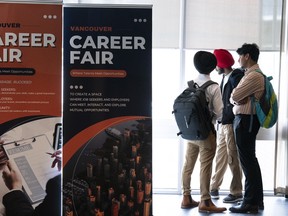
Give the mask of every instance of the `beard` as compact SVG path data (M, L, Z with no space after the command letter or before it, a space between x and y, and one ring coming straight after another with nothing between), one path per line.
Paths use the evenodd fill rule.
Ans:
M217 71L219 75L224 74L224 69L223 68L219 68Z

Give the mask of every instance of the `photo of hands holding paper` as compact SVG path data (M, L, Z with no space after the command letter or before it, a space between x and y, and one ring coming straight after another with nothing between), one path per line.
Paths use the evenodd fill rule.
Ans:
M23 131L18 128L0 136L0 175L2 175L2 179L0 179L0 216L12 216L29 215L34 216L38 215L45 216L56 216L61 215L61 173L62 153L62 149L55 149L53 136L55 136L54 125L53 126L53 132L41 133L48 129L45 123L45 129L40 132L37 128L37 135L28 138L18 137Z

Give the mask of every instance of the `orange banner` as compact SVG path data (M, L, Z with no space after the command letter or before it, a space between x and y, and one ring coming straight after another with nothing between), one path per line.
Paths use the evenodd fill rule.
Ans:
M61 116L61 69L62 25L62 5L1 3L0 8L0 105L0 111L1 115L0 124L18 118L38 115Z

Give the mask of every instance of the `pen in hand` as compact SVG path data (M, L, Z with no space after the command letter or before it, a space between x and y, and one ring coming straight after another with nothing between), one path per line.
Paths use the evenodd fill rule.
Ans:
M47 152L45 153L52 156L51 157L51 158L55 158L52 163L51 168L54 168L57 164L58 171L61 171L61 163L62 159L61 155L62 151L61 150L57 150L57 151L53 153Z

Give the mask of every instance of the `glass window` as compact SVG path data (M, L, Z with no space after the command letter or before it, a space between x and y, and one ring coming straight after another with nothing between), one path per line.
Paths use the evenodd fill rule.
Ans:
M175 122L174 117L172 114L173 106L173 102L179 91L180 82L180 78L179 74L180 70L180 63L179 50L171 49L153 49L153 86L152 88L153 92L152 99L153 137L153 187L162 190L164 189L169 191L178 190L178 184L180 173L179 164L182 159L180 158L180 141L176 134L177 134L177 126Z
M245 42L249 43L253 42L258 44L262 50L279 50L281 18L281 0L255 1L246 0L234 1L225 0L220 2L212 0L195 0L191 1L187 0L186 6L185 33L185 48L211 49L213 47L226 47L226 49L236 49L241 44Z

